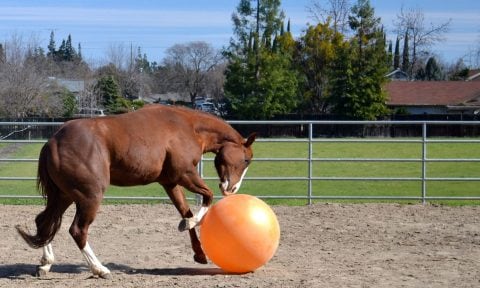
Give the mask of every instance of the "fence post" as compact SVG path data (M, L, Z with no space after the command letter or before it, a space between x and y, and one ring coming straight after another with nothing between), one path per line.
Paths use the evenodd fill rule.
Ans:
M204 163L203 155L202 155L197 168L198 170L198 172L201 178L203 179L204 175L203 170L203 161ZM195 192L195 202L197 206L201 205L202 203L202 196L200 194L196 194Z
M308 153L308 205L312 205L312 187L313 167L313 123L310 122L308 128L309 126L309 137L308 146L309 144Z
M427 123L423 121L422 126L422 204L426 204L427 203L426 198L427 191L426 190L426 179L427 175L426 171L427 167L426 168L427 152Z

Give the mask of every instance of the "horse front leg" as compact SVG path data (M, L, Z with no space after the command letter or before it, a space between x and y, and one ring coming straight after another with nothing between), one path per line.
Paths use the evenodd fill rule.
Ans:
M52 265L54 262L54 257L52 245L51 243L47 244L47 245L42 247L43 251L43 253L42 257L40 261L40 266L37 267L37 271L36 272L37 276L42 277L46 275L50 270Z
M184 221L184 219L189 219L194 218L193 214L185 198L185 195L181 187L177 185L163 185L163 186L171 200L183 219L179 226L179 231L184 231L184 227L180 227ZM199 241L197 235L196 231L194 227L188 229L191 242L192 249L194 252L194 258L195 262L203 264L207 264L207 259Z
M187 189L192 192L202 195L202 206L196 215L192 217L185 218L180 222L179 229L181 231L189 230L199 225L201 221L207 212L210 206L213 201L213 193L194 169L194 172L186 173L180 180L179 184Z

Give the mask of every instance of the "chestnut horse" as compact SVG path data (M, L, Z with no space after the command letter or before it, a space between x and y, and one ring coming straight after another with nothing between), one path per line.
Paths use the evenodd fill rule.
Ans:
M202 249L194 227L198 224L213 200L213 192L200 177L196 168L204 152L215 152L215 165L220 181L220 190L224 196L238 191L249 164L253 156L251 146L255 139L255 133L245 139L224 121L212 115L190 109L159 105L149 105L137 111L126 114L89 119L80 119L66 122L41 149L39 160L37 187L46 199L46 207L35 219L37 231L35 235L30 235L17 225L17 229L22 237L31 247L38 248L43 247L43 256L37 271L38 275L44 275L49 271L54 259L51 242L60 227L63 213L74 202L76 207L76 213L69 232L81 251L93 274L102 277L108 277L111 273L96 257L87 241L88 228L94 220L105 191L109 184L124 186L142 185L157 182L161 184L183 219L178 227L180 231L189 230L195 262L207 263L206 257ZM186 201L182 187L203 196L202 206L195 217Z

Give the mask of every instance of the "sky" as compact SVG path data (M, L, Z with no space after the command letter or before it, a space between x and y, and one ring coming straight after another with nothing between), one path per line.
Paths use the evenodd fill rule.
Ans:
M194 41L204 41L216 48L226 47L233 34L231 16L240 0L163 0L159 1L137 0L75 0L71 1L45 0L28 1L22 0L1 0L0 5L0 41L7 42L14 36L19 37L25 42L33 41L46 49L50 38L50 32L54 31L57 47L70 33L74 47L81 43L83 57L88 63L102 65L107 59L107 51L112 47L141 47L142 53L146 53L149 61L156 61L160 63L165 54L165 50L176 44ZM452 63L474 49L480 48L480 0L457 0L453 1L435 0L401 0L397 1L383 0L371 0L376 16L381 18L389 39L394 39L393 24L402 6L406 9L414 8L423 11L426 25L442 23L451 19L450 28L443 41L431 48L441 60ZM312 0L282 0L282 9L291 22L291 29L295 37L299 37L308 25L316 23L307 8L312 6ZM466 56L465 61L467 65L470 60Z

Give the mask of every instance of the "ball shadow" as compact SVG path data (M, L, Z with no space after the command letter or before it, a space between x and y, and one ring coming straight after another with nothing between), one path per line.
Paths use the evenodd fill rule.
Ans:
M230 273L226 272L219 268L200 268L186 267L164 268L155 268L147 269L143 268L139 269L135 268L125 265L112 263L109 263L105 265L113 271L114 270L127 274L133 275L138 274L152 275L163 276L178 276L185 275L190 276L207 275L211 276L216 275L239 275L236 273ZM241 274L246 274L244 273L238 273Z

